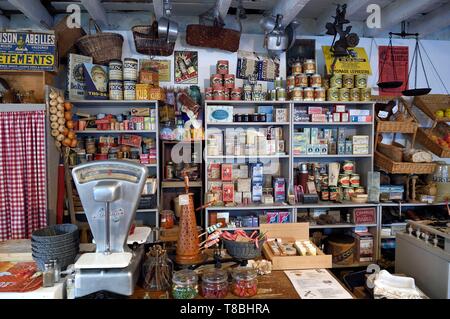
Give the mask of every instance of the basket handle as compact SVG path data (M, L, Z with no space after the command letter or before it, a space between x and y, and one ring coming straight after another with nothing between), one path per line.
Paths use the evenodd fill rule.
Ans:
M101 33L102 31L98 24L96 23L94 19L90 18L89 21L89 28L88 32L90 36L91 34L91 28L93 22L96 32L97 33Z

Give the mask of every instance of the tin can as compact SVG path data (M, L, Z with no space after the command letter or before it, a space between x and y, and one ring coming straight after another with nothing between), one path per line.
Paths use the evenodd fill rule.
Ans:
M338 187L332 186L330 186L329 189L329 198L332 202L333 201L337 200L338 192Z
M233 100L237 101L242 99L242 89L237 87L236 89L236 87L231 90L231 94L230 99Z
M351 201L351 197L355 194L354 188L351 187L347 189L348 194L350 198Z
M280 101L285 101L286 99L286 92L284 88L278 88L277 91L277 100Z
M371 99L371 88L361 88L360 91L360 100L363 101L370 101Z
M130 81L126 80L128 81L124 81L123 85L124 87L124 100L135 100L136 98L136 81Z
M342 165L344 174L353 174L354 172L355 166L355 162L350 160L345 160L343 166Z
M295 81L294 83L295 87L308 87L308 78L306 74L303 73L295 75Z
M338 182L340 186L345 187L350 187L350 175L346 174L340 174L338 178Z
M354 194L365 194L365 188L360 186L359 187L355 187L354 190Z
M326 99L325 89L321 87L316 87L314 90L314 100L317 101L325 101Z
M274 81L274 85L276 89L281 88L282 88L282 77L276 77Z
M217 74L222 74L224 75L229 73L229 61L227 60L219 60L216 65L216 70Z
M295 87L292 91L292 100L295 101L302 101L303 99L303 88L299 87Z
M330 83L329 81L330 88L342 88L343 83L342 80L342 74L337 74L335 73L330 79Z
M225 74L224 77L224 87L227 89L233 89L235 86L235 75L231 74Z
M247 101L251 101L252 99L252 89L251 85L246 84L245 86L244 84L244 100Z
M173 163L174 162L169 162L166 164L165 171L165 178L168 179L174 179L175 177L175 167Z
M224 100L225 94L223 86L218 87L217 85L217 87L213 89L213 100Z
M360 175L358 174L351 174L350 177L350 186L353 187L359 187L360 185Z
M231 93L230 89L226 88L224 90L224 100L230 100L231 98Z
M287 88L291 90L292 89L295 87L295 76L293 75L287 77L287 81L286 84Z
M327 91L327 100L330 101L338 101L339 99L339 89L337 88L329 88Z
M349 89L347 88L340 88L339 91L339 101L349 101L349 94L350 96Z
M223 75L221 74L213 74L211 77L211 87L214 89L216 89L223 86Z
M323 86L322 85L322 78L320 74L314 74L310 76L310 86L315 88Z
M122 81L123 79L123 65L121 60L111 60L109 63L108 67L109 73L109 81Z
M350 190L354 190L350 187L348 188L344 188L343 190L343 194L342 199L347 201L351 200L350 191Z
M343 74L342 79L342 86L349 89L354 88L354 75L352 74Z
M213 100L213 89L211 87L207 87L206 89L205 87L205 100Z
M350 90L350 95L349 93L350 101L360 101L360 89L358 88L353 88L351 89Z
M272 89L270 92L270 100L272 101L276 101L277 93L276 95L277 91L276 89Z
M366 88L367 86L367 74L359 74L355 76L355 87L358 88Z
M330 194L328 188L324 188L326 189L322 189L321 194L321 200L323 201L327 201L329 200L329 196Z
M303 91L303 100L306 101L314 101L314 89L309 87L305 87Z
M124 59L123 68L123 80L126 81L137 81L138 71L138 60L133 58L126 58Z
M294 75L302 73L302 66L301 62L295 62L292 66L292 74Z
M316 67L315 60L313 59L307 59L303 64L303 72L306 74L315 74L316 72Z
M109 80L109 99L112 100L123 100L123 82L119 80L120 81L115 80L111 80L110 82Z

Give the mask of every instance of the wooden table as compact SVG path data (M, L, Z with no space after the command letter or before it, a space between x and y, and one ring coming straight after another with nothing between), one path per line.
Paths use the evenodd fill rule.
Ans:
M256 299L299 299L299 296L288 278L283 271L274 271L270 274L262 276L258 276L258 294L251 298ZM141 287L137 286L133 295L131 298L134 299L140 299L144 298L145 294L148 293L148 296L152 299L158 299L165 296L165 292L148 292ZM234 295L230 291L225 299L243 299ZM202 299L202 297L200 296L196 298Z

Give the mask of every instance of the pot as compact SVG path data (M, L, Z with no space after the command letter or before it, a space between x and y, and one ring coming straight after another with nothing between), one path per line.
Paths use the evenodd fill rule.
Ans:
M158 36L160 39L164 39L168 42L175 42L177 38L178 32L178 23L172 21L165 17L161 17L158 21Z

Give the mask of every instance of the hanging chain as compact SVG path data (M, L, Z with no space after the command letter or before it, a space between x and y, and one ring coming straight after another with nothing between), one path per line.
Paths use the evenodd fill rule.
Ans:
M443 87L447 94L449 94L449 92L445 84L436 68L428 54L428 53L422 43L423 42L419 42L419 44L422 48L422 49L425 53L426 57L427 57L434 71L437 75Z

